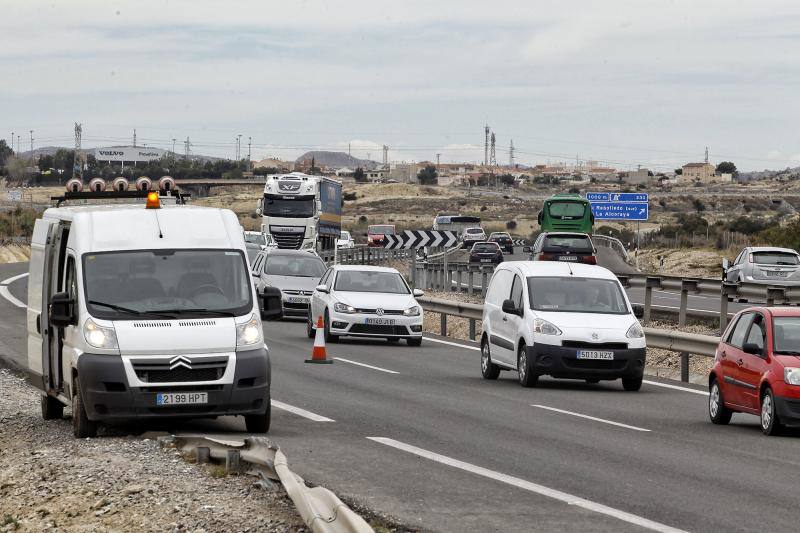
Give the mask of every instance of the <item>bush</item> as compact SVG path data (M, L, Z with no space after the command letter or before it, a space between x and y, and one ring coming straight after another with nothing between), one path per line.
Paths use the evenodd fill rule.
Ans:
M705 204L698 198L693 199L693 206L694 208L698 213L706 210Z
M360 224L361 223L366 223L368 220L366 216L365 215L361 215L358 220Z
M567 191L570 193L578 194L580 193L580 189L576 187L572 187Z
M357 193L355 192L347 192L343 194L343 200L346 201L353 201L357 199Z
M483 207L482 205L480 211L482 212L487 210L487 206L484 205Z
M760 232L758 236L760 241L770 245L789 248L796 250L800 250L800 219L796 219L786 226L775 225Z
M517 228L517 223L515 220L511 220L506 222L506 229L511 230L513 230Z
M741 216L728 223L727 227L728 231L741 233L747 235L753 235L761 232L769 228L774 222L761 219L748 217L749 216Z

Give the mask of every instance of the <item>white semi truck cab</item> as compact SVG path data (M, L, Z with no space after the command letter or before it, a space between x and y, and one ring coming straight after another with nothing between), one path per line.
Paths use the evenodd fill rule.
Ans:
M266 181L263 196L259 201L258 209L263 218L262 225L262 232L272 235L279 248L286 249L333 250L341 231L342 183L326 177L310 175L295 172L289 174L269 175Z
M146 204L92 205L50 208L36 221L32 236L27 317L28 368L31 382L42 391L42 414L45 419L61 417L64 405L72 405L74 436L90 437L96 434L97 423L147 418L210 418L226 415L243 415L249 432L266 432L270 422L270 364L241 227L235 214L227 209L160 205L158 192L151 192Z

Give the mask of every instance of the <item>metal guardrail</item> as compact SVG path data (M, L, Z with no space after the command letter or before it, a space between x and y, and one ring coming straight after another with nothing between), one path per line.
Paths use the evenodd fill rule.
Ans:
M714 357L717 346L720 341L719 337L714 336L651 328L644 328L648 348L657 348L681 353L681 380L687 383L689 379L689 354L707 357ZM469 336L470 340L476 340L476 321L482 319L483 311L483 305L453 301L439 298L423 297L417 299L423 310L440 314L440 335L447 336L447 315L469 319Z
M591 239L594 244L606 247L616 251L627 262L629 262L629 255L624 245L619 239L609 236L596 234L592 234Z
M326 263L331 264L336 260L339 264L374 264L411 257L413 250L389 250L378 247L371 247L361 246L353 248L338 250L334 256L334 250L327 250L320 253L319 255Z

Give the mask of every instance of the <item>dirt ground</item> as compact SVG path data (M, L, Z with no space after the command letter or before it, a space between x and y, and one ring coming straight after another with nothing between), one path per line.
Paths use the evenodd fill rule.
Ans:
M656 249L642 249L639 254L639 267L644 272L664 275L706 278L720 278L722 258L730 256L723 251L712 249L668 249L658 248ZM660 267L660 258L664 259L664 264Z
M308 531L290 499L278 484L268 489L249 476L227 476L220 466L188 464L175 449L163 449L153 440L106 435L96 439L80 440L73 438L69 419L46 421L41 419L38 393L21 378L5 369L0 369L0 517L0 532L79 531L168 531L219 532L238 531L299 532Z
M0 246L0 264L5 263L25 262L29 260L30 256L30 245L22 245L10 244Z

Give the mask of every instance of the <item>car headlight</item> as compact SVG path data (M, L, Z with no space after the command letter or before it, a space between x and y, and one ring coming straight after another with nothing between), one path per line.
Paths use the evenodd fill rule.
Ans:
M352 306L339 302L334 304L334 311L341 313L351 314L356 312L356 308Z
M535 318L533 324L533 331L540 334L557 336L562 334L561 330L553 324L545 320L539 318Z
M645 335L643 329L639 323L636 322L630 326L626 333L626 338L633 338L637 339L640 338L644 338Z
M90 318L85 323L83 329L84 337L87 343L95 348L112 349L118 349L118 343L114 328L102 326L98 324Z
M404 310L403 313L404 316L419 316L420 314L420 307L418 306L413 306L409 308Z
M236 334L237 332L236 343L237 347L242 346L248 346L260 343L263 341L261 325L255 314L252 314L249 320L243 323L236 325Z
M784 379L785 383L792 385L800 385L800 368L786 367L784 370Z

